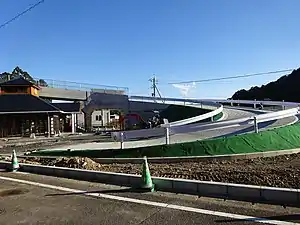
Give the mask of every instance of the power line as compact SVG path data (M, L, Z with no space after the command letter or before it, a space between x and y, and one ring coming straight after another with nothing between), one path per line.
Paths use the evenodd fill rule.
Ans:
M7 25L20 17L33 9L45 1L46 0L41 0L39 1L30 7L18 14L14 17L0 25L0 29L5 27Z
M216 78L206 79L190 81L174 82L168 84L180 84L197 83L203 82L216 81L225 80L234 79L250 77L256 76L267 75L281 73L286 72L290 72L294 69L288 69L284 70L280 70L267 72L259 73L250 74L234 76L224 77Z

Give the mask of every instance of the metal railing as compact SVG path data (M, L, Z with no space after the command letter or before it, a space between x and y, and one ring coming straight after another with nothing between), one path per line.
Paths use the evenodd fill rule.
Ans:
M258 105L275 106L280 106L295 107L300 106L300 103L293 102L277 101L273 101L255 100L235 100L217 99L200 99L203 101L215 102L224 103L241 104L247 104Z
M159 103L179 105L184 105L197 108L211 109L212 111L204 114L189 118L165 124L162 124L160 128L145 129L139 130L112 132L111 135L114 140L121 141L121 147L123 141L127 141L136 139L141 138L146 138L163 136L167 132L168 134L170 128L187 125L188 124L202 121L206 119L211 118L219 114L223 111L223 107L220 103L206 102L192 102L181 99L166 98L160 99L162 98L156 98L151 102ZM131 96L129 99L132 101L141 101L150 102L153 97L139 96Z
M123 142L127 140L133 139L137 136L146 137L161 137L165 136L166 144L170 144L170 135L181 133L186 133L193 132L204 131L212 129L223 129L229 127L235 127L247 125L253 125L253 130L256 134L259 132L258 128L258 124L264 122L276 120L298 115L300 112L300 107L295 107L299 105L299 103L287 102L282 101L282 102L277 101L273 102L269 101L260 101L261 104L270 105L294 106L294 108L273 112L265 113L260 115L248 117L227 121L221 121L212 123L202 124L191 124L187 123L182 125L172 127L168 126L163 127L154 129L149 129L132 132L133 131L123 132L117 132L112 134L112 138L113 137L121 142L121 146L124 146ZM209 103L207 99L203 100L191 99L178 99L166 98L162 100L166 102L166 103L171 102L176 103L174 102L197 103L195 102L201 103L205 102ZM136 96L130 96L136 99L151 101L157 102L157 98L150 97ZM258 101L239 100L240 103L247 104L257 104ZM215 102L226 102L237 101L235 100L216 100L208 104L212 105L217 103Z
M129 88L125 87L112 86L106 85L100 85L85 83L74 82L58 80L48 79L34 78L34 79L38 85L42 87L57 88L67 89L72 90L91 91L97 91L97 89L103 90L107 90L111 91L112 90L122 92L125 94L128 94L129 92Z

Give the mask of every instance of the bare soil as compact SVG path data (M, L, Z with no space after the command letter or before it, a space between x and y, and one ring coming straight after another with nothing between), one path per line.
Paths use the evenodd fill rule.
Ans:
M36 150L56 148L63 146L70 145L86 143L112 141L111 137L107 136L89 134L87 135L66 135L59 137L53 137L49 138L43 137L37 137L36 139L24 138L9 138L5 139L5 138L0 139L0 154L11 154L12 150L16 150L16 152L20 153L28 151L32 151Z
M243 160L230 161L200 162L188 162L164 164L157 164L153 163L149 165L152 176L177 178L210 181L235 183L289 188L300 188L300 154L294 154L292 155L288 155L273 157ZM72 158L63 158L51 159L35 158L24 160L22 162L39 164L53 166L60 166L64 167L85 169L103 171L115 172L131 174L140 174L142 165L134 164L99 164L88 158L83 158L76 157Z

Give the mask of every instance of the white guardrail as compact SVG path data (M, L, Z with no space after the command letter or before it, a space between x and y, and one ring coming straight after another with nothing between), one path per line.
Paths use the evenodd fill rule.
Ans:
M171 122L167 124L162 124L162 126L158 128L146 129L135 130L119 132L112 132L111 135L114 140L119 141L127 141L142 138L148 138L159 137L164 136L166 131L165 127L174 127L181 126L197 122L202 121L206 119L211 118L219 114L223 111L223 106L219 103L212 102L208 102L200 101L202 102L197 102L181 99L166 98L162 99L153 99L152 97L136 96L132 96L129 98L131 102L132 101L153 102L158 103L178 105L185 105L191 107L207 109L213 111L197 116L177 121Z
M291 102L279 101L271 101L253 100L235 100L217 99L201 99L201 101L215 102L222 103L242 104L249 104L254 105L254 106L259 104L267 106L274 106L291 107L296 107L300 106L300 103Z
M249 125L254 125L254 132L258 133L258 123L275 120L297 115L300 109L300 103L287 102L281 101L272 101L228 100L206 99L188 99L166 98L158 98L139 96L132 96L129 98L133 101L145 101L169 104L182 104L195 107L200 105L204 108L207 106L215 109L214 111L195 117L173 122L174 125L168 124L164 125L164 127L120 132L113 132L112 137L116 140L121 142L121 149L123 142L135 139L142 138L161 137L166 136L166 144L169 144L169 136L173 134L195 132L200 131L204 131L218 128L223 129L227 127L232 127L236 126ZM266 113L255 116L232 120L203 123L194 123L216 115L223 111L223 107L216 103L250 104L255 106L257 104L273 106L292 107L296 107L294 108L274 112Z

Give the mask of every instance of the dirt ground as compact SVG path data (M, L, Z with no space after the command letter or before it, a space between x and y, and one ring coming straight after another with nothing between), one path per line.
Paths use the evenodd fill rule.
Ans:
M278 187L291 188L300 188L300 153L291 155L263 158L245 160L227 161L203 162L188 162L165 164L149 164L150 170L152 176L167 177L199 180L236 183ZM94 170L135 174L140 174L142 165L132 164L100 164L93 161L92 159L75 157L76 158L67 158L47 159L35 158L21 161L27 163L33 163L52 166L58 166Z
M10 154L14 148L18 153L22 153L27 151L31 151L45 149L49 149L67 145L72 144L79 144L83 143L112 141L111 137L109 136L91 134L75 135L66 134L60 137L53 137L49 138L45 137L37 137L36 139L24 138L0 138L0 154Z
M149 164L150 170L152 176L180 178L185 179L237 183L279 187L292 188L300 188L300 153L291 155L263 158L245 160L205 162L187 162L164 164ZM62 137L50 138L38 138L34 139L24 138L20 139L16 138L6 139L0 139L0 154L11 154L13 148L19 153L21 152L58 147L64 145L82 143L105 141L111 141L110 137L90 134L91 135L66 135ZM141 174L141 165L133 164L100 164L93 161L92 159L75 157L76 158L62 158L52 159L32 158L20 161L22 162L46 165L104 171L125 173L132 174Z

